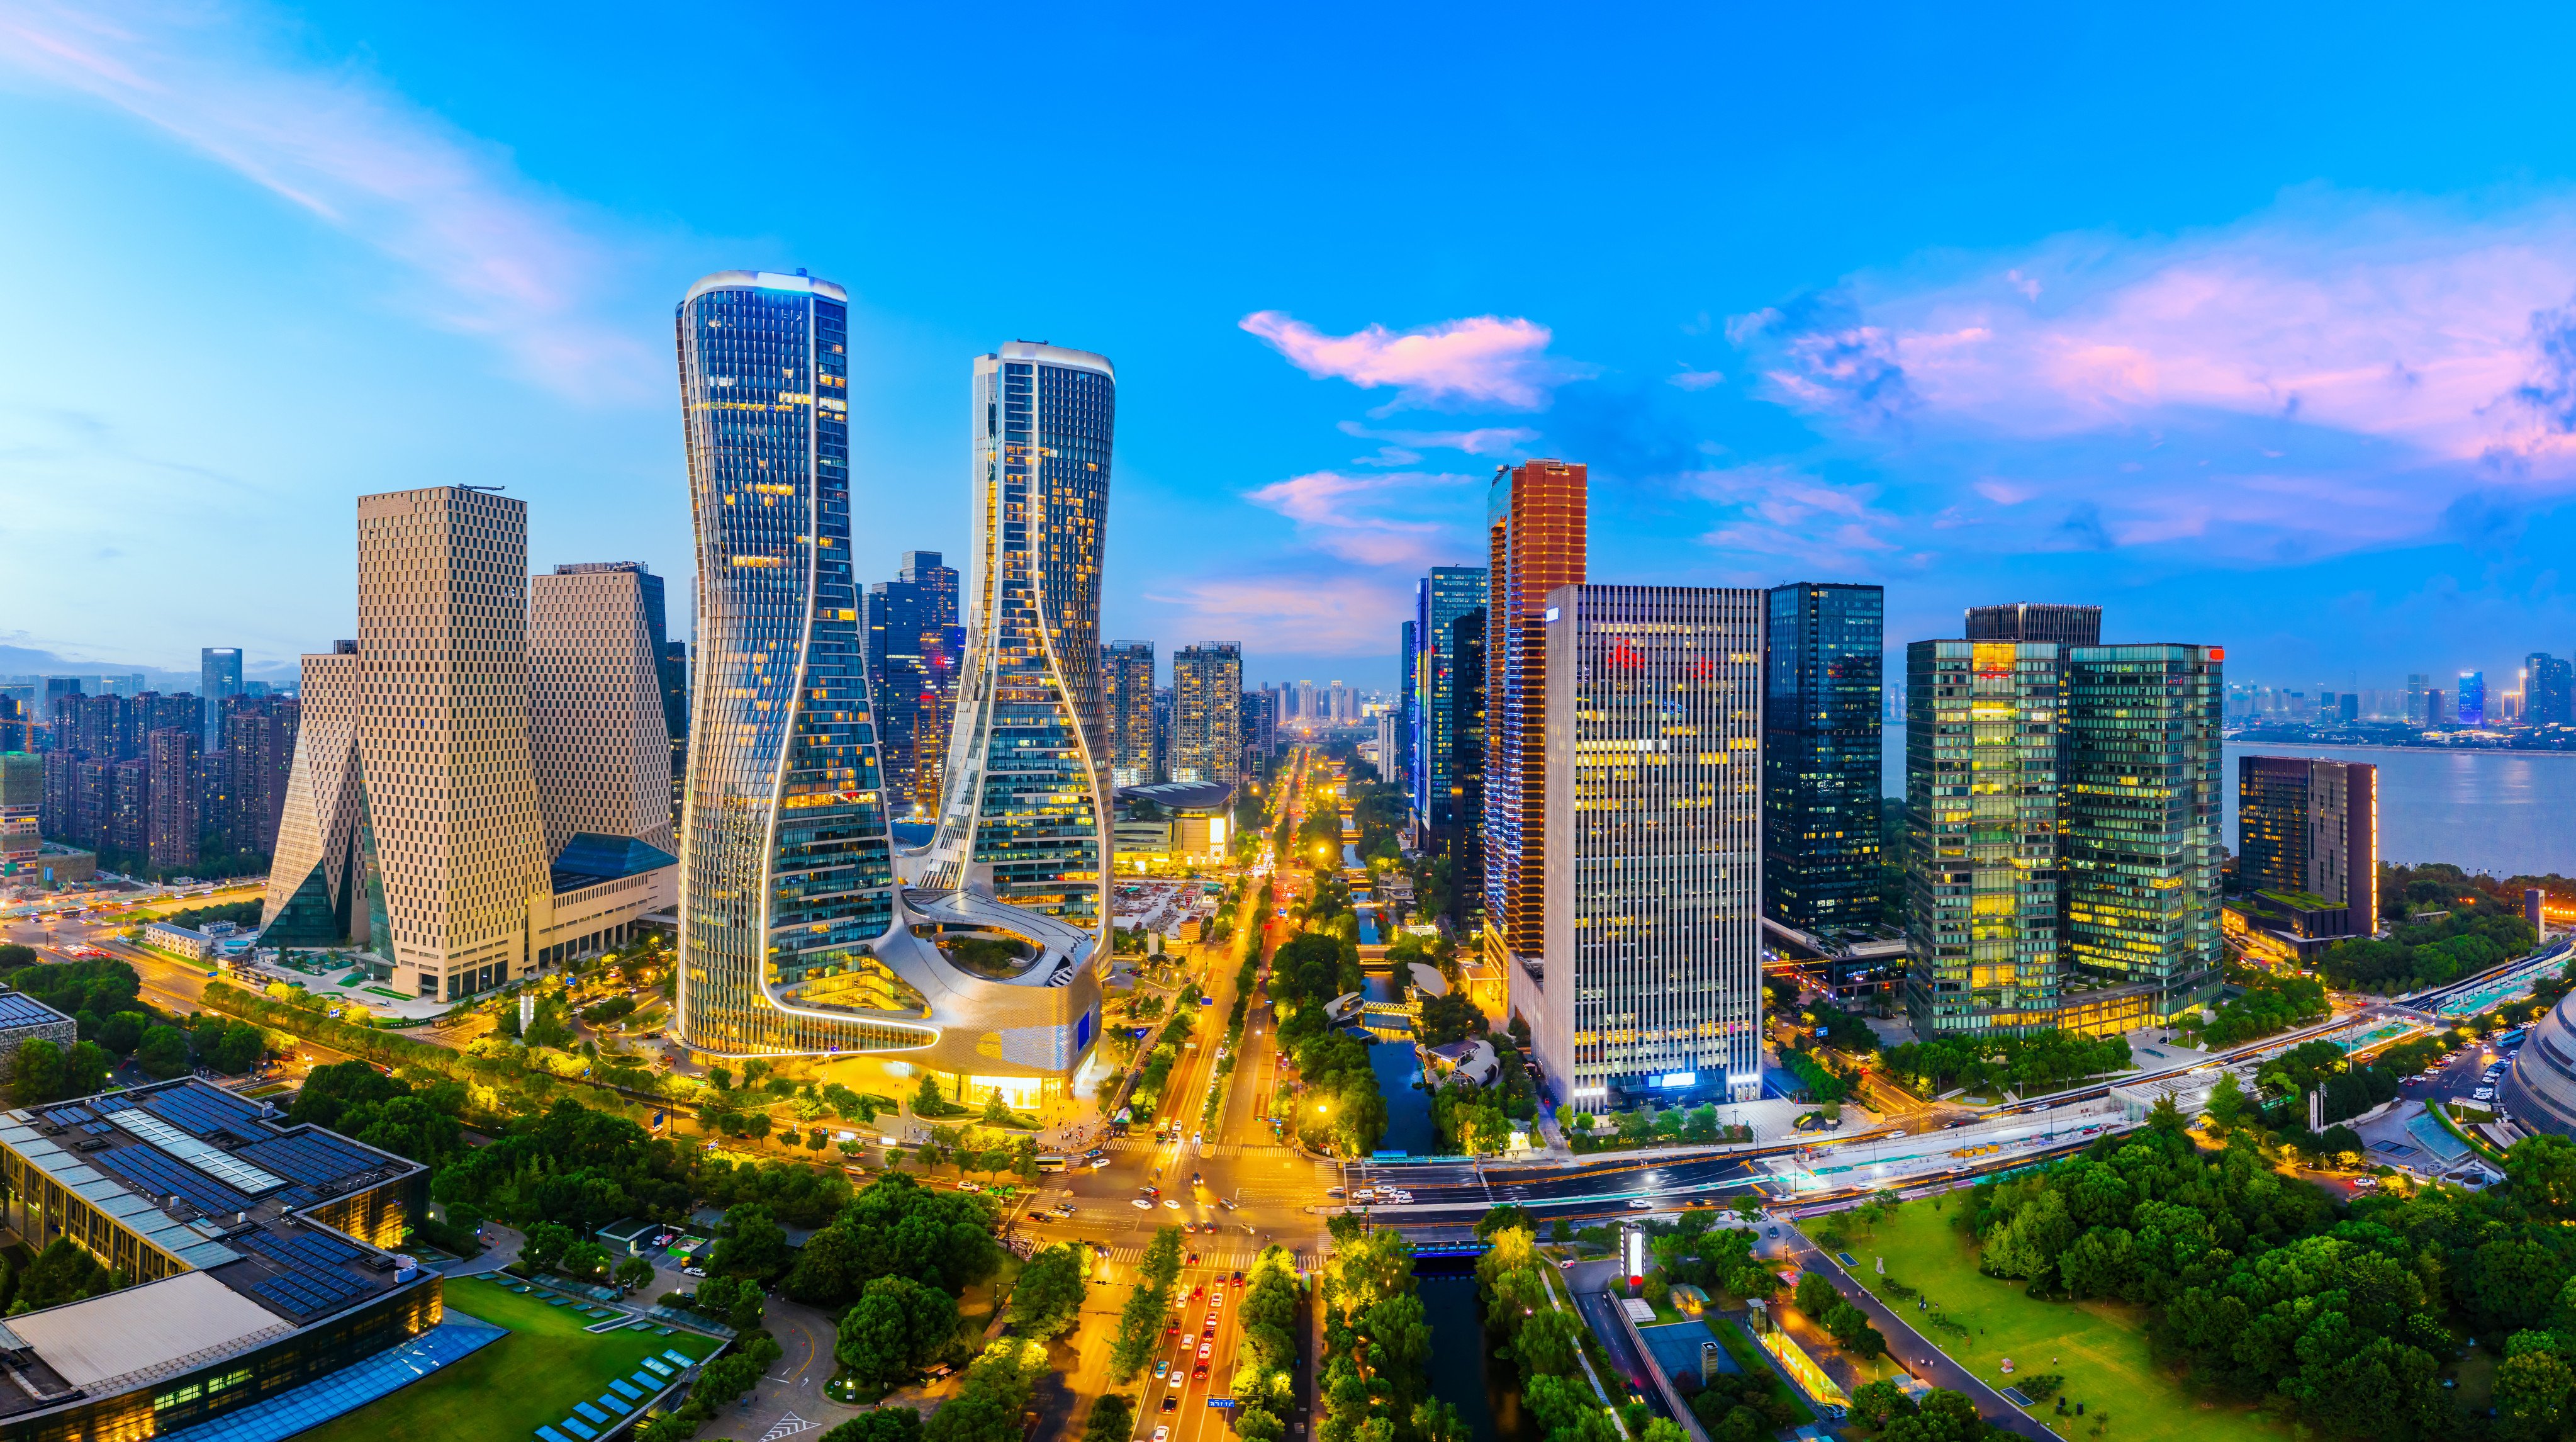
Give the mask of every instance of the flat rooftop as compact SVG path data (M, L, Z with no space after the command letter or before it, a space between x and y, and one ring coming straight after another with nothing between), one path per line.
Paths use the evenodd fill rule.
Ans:
M413 1280L415 1264L298 1215L302 1210L407 1178L421 1165L312 1126L288 1126L274 1106L245 1099L192 1077L0 1114L0 1145L190 1269L174 1276L0 1323L0 1357L16 1356L21 1364L0 1368L0 1418L57 1404L42 1394L45 1370L97 1394L97 1379L151 1373L154 1353L168 1362L299 1329L374 1300Z

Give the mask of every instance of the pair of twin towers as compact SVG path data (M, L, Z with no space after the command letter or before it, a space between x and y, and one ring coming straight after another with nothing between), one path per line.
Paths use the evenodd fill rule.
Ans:
M881 513L882 486L850 446L848 303L842 286L800 274L724 271L697 281L677 308L676 333L698 574L692 724L681 826L679 1040L711 1055L829 1059L874 1054L1028 1106L1059 1094L1096 1039L1113 832L1098 623L1114 423L1115 371L1100 355L1019 341L974 361L969 560L961 597L969 651L958 683L942 807L926 843L898 844L871 716L864 605L851 560L852 533Z

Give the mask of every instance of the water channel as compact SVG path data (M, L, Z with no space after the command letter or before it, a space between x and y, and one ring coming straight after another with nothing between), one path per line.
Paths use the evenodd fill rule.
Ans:
M1524 1409L1516 1365L1493 1357L1499 1341L1482 1326L1477 1284L1474 1276L1429 1274L1417 1271L1418 1292L1432 1336L1428 1381L1433 1395L1457 1408L1473 1442L1539 1442L1544 1435Z

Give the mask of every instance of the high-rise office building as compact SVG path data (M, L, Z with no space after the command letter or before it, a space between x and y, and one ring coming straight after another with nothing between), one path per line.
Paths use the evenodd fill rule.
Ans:
M1746 589L1566 585L1545 593L1541 628L1548 725L1542 734L1544 947L1521 956L1509 975L1512 1008L1530 1020L1533 1050L1561 1104L1595 1112L1635 1097L1753 1099L1761 1095L1762 712L1765 592Z
M2323 902L2335 915L2304 907L2303 921L2322 926L2315 937L2372 936L2377 929L2376 767L2369 764L2306 758L2247 755L2238 758L2238 879L2244 890L2277 892Z
M1173 653L1173 743L1169 766L1172 778L1235 785L1242 780L1243 729L1240 708L1242 692L1242 657L1239 642L1214 642L1181 648Z
M720 271L695 283L676 310L682 406L698 555L695 685L682 875L681 977L675 1034L697 1050L720 1055L823 1054L919 1045L936 1030L903 1022L904 987L866 988L881 969L870 948L896 927L888 796L873 737L860 595L852 571L846 291L801 275ZM883 1021L866 1015L881 992L891 1004Z
M377 939L379 952L392 962L394 988L406 994L454 1000L499 985L527 969L529 903L547 892L546 858L529 732L527 504L483 489L442 486L358 498L358 750L384 892L388 934Z
M47 759L19 749L0 751L0 877L18 877L37 865L41 847L40 818L46 798Z
M897 800L897 814L926 815L937 809L937 785L948 740L947 718L953 705L955 648L950 636L957 622L957 572L943 565L940 552L904 552L902 569L894 580L869 585L867 603L869 667L880 757Z
M2442 688L2432 687L2423 692L2423 724L2428 727L2447 727L2458 723L2449 696Z
M2576 675L2571 675L2571 662L2545 653L2532 653L2525 660L2523 721L2532 726L2576 724Z
M202 751L199 731L192 726L157 729L147 736L149 787L146 851L150 866L165 870L192 867L199 858L201 785L200 762Z
M970 662L960 689L945 807L935 848L942 884L963 888L986 886L1003 903L1036 909L1096 932L1106 926L1102 884L1109 868L1109 748L1099 666L1100 565L1109 496L1115 397L1114 370L1100 355L1015 341L975 364L974 545L966 606Z
M1878 586L1797 582L1768 591L1763 736L1764 883L1766 912L1784 925L1813 933L1873 925L1880 920L1881 679L1884 644L1884 592Z
M1460 934L1481 934L1484 898L1484 848L1473 832L1484 814L1484 769L1487 752L1487 624L1485 608L1480 605L1456 617L1450 624L1448 655L1451 668L1447 762L1448 802L1453 820L1446 856L1451 862L1452 914Z
M220 710L223 701L242 692L242 652L237 648L201 648L200 724L202 749L210 751L221 747Z
M689 643L681 640L665 640L658 651L658 672L665 729L669 744L669 770L671 778L670 817L676 841L684 810L686 765L691 717Z
M1970 607L1966 613L1966 639L1970 641L2000 641L2077 646L2100 644L2102 608L2098 606L2030 603Z
M1427 830L1431 849L1454 856L1461 834L1473 827L1474 813L1458 811L1458 784L1453 770L1458 662L1456 620L1486 606L1487 573L1482 567L1435 567L1417 582L1413 626L1417 652L1413 665L1412 734L1409 744L1409 792L1414 813Z
M2423 673L2411 673L2407 676L2405 710L2405 719L2409 725L2421 726L2427 724L2427 718L2425 698L2430 686L2430 676Z
M31 718L25 701L15 696L0 696L0 753L31 753Z
M1394 702L1381 716L1380 781L1404 788L1409 797L1411 790L1411 736L1418 723L1418 682L1416 670L1421 655L1415 620L1409 618L1399 623L1398 650L1399 679Z
M2459 674L2458 686L2453 714L2458 724L2465 727L2478 727L2486 724L2486 697L2483 673L2479 671L2464 671Z
M668 855L677 850L670 822L669 740L665 728L658 617L662 579L637 562L571 563L528 580L527 644L530 748L544 829L544 855L550 863L579 835L637 840Z
M1121 787L1150 784L1164 779L1154 770L1156 757L1154 739L1155 648L1150 640L1115 641L1104 648L1102 660L1104 696L1110 740L1110 759L1114 784Z
M1507 957L1537 957L1543 942L1544 797L1542 784L1547 730L1544 599L1555 587L1585 583L1588 470L1581 464L1546 459L1499 468L1488 492L1487 710L1484 788L1484 953L1502 971Z
M2126 644L2069 648L2064 656L2061 705L2062 903L2064 918L2059 1027L2100 1036L2153 1025L2214 989L2219 979L2221 940L2223 650L2199 645Z
M1293 718L1310 724L1317 719L1318 712L1314 682L1302 679L1296 682L1291 693L1293 697L1291 712Z
M2059 996L2059 725L2061 702L2061 649L2058 644L1933 640L1910 643L1907 653L1907 1007L1918 1036L1940 1032L2037 1029L2054 1026Z

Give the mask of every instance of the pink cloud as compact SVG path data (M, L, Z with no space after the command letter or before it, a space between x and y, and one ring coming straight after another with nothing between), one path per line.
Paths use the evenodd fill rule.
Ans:
M1463 510L1458 491L1475 483L1474 477L1414 472L1356 475L1321 470L1293 477L1247 492L1244 499L1296 521L1301 538L1326 553L1366 565L1419 566L1458 548L1456 516ZM1449 547L1438 543L1451 537Z
M1505 456L1539 438L1540 432L1524 427L1490 427L1456 431L1372 430L1355 421L1343 421L1338 426L1344 433L1360 438L1387 441L1400 448L1452 449L1479 456Z
M1321 577L1303 574L1289 577L1217 577L1192 579L1145 595L1145 601L1170 608L1175 614L1166 632L1239 638L1253 655L1380 655L1393 644L1394 619L1410 612L1409 586L1366 576Z
M532 186L497 148L467 135L354 68L316 66L282 57L260 44L256 14L222 5L66 4L21 0L0 11L0 63L26 77L121 109L398 263L408 275L402 302L438 327L485 338L508 354L528 379L574 396L645 393L668 364L635 334L595 317L599 280L614 258L565 203Z
M1856 278L1831 306L1793 305L1735 318L1729 333L1758 356L1773 395L1800 409L1870 421L1902 415L1912 424L1964 423L2002 435L2039 438L2156 424L2159 417L2220 414L2292 421L2392 443L2425 461L2504 457L2558 476L2573 476L2567 420L2539 401L2557 380L2541 316L2576 293L2576 207L2558 200L2481 218L2422 201L2364 201L2300 195L2232 227L2173 238L2065 236L1931 283Z
M1279 311L1264 310L1243 317L1239 328L1258 336L1311 377L1343 379L1366 390L1394 386L1400 393L1390 407L1488 406L1514 410L1542 410L1551 402L1553 387L1586 372L1545 356L1553 335L1547 327L1526 319L1484 315L1398 333L1376 323L1350 335L1330 336Z

